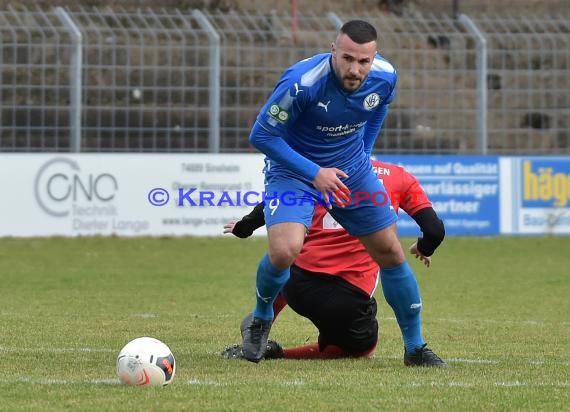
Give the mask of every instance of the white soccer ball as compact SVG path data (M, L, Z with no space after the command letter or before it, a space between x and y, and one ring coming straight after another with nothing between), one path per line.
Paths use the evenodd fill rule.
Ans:
M141 337L133 340L126 344L121 350L117 358L116 369L120 382L126 385L151 386L165 386L171 383L175 375L176 368L175 359L171 351L168 346L159 340L151 337Z

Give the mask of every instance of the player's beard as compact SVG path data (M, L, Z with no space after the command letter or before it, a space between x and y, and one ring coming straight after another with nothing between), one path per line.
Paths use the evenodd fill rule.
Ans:
M356 90L362 85L363 79L363 78L352 76L344 76L342 84L345 89L346 90L351 92Z

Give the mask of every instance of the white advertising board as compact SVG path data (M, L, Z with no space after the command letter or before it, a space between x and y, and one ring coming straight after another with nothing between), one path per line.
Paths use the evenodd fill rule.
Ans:
M64 236L95 235L140 236L184 235L211 236L221 235L224 223L241 218L263 199L263 154L101 154L0 154L0 237ZM498 172L483 179L498 188L490 196L477 200L481 213L490 224L484 228L487 232L476 231L466 225L460 230L452 225L453 221L440 209L450 235L539 234L570 235L570 157L487 157L485 162L499 165ZM416 161L432 164L478 164L483 160L454 156L432 158L427 156ZM436 205L452 201L463 193L428 193ZM416 170L415 173L426 188L433 187L431 181ZM470 175L462 187L469 189L474 186L474 178ZM266 235L265 228L260 228L254 234Z
M5 154L0 157L0 186L3 199L0 203L0 236L15 236L19 237L38 236L116 235L121 236L189 235L212 236L221 234L224 223L243 216L262 200L264 156L257 154L81 154ZM255 233L262 235L266 233L263 227Z

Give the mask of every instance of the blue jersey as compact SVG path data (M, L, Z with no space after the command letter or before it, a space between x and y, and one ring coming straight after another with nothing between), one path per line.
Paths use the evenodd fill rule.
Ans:
M257 123L269 134L280 137L296 152L314 164L311 171L294 170L296 165L287 158L276 159L267 153L272 171L288 174L293 173L311 181L319 167L336 167L350 175L354 171L370 165L370 152L380 130L387 108L394 97L397 78L397 73L393 66L383 57L376 55L367 78L358 90L351 92L345 91L333 70L331 53L323 53L298 62L285 71L257 118ZM253 134L252 143L256 142Z

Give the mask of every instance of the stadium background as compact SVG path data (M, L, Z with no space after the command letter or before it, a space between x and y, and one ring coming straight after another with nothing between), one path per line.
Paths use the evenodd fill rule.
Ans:
M470 20L452 19L452 1L407 1L299 2L294 15L289 2L171 1L159 2L125 1L117 8L104 1L71 3L58 14L49 2L21 3L1 9L2 54L0 151L26 151L229 152L252 151L246 139L253 119L283 68L302 58L327 49L340 22L353 17L368 17L381 32L380 49L400 71L398 95L376 149L384 153L443 154L539 154L570 153L569 118L570 83L569 26L564 1L459 2L458 11ZM81 68L76 67L74 51L82 50ZM61 19L68 19L76 28L71 28ZM82 47L76 45L80 34Z
M570 25L562 1L517 1L500 3L451 1L358 1L353 3L331 2L182 2L166 1L161 3L126 1L117 6L95 1L51 7L49 2L6 4L0 13L1 50L0 137L2 187L26 201L2 205L3 216L11 216L0 230L3 236L107 234L130 235L218 235L222 221L246 214L247 207L156 208L146 201L150 189L167 187L172 198L180 196L179 187L227 187L262 190L260 170L263 162L248 143L249 131L259 109L284 68L305 57L327 50L343 20L364 16L380 29L380 50L400 71L397 96L375 148L376 156L423 171L417 178L440 193L430 193L453 234L482 235L521 233L570 233L569 207L570 193ZM416 235L417 228L403 216L400 227L402 235ZM155 156L171 154L167 161L180 166L169 174ZM254 171L229 173L210 163L212 155L234 172L255 166ZM94 196L107 175L108 181L107 198ZM146 164L144 175L140 167L120 168L130 162ZM111 217L131 224L115 226ZM92 217L105 217L104 221L81 220ZM484 187L488 195L473 192ZM17 157L32 152L36 157ZM130 229L114 231L113 226Z

